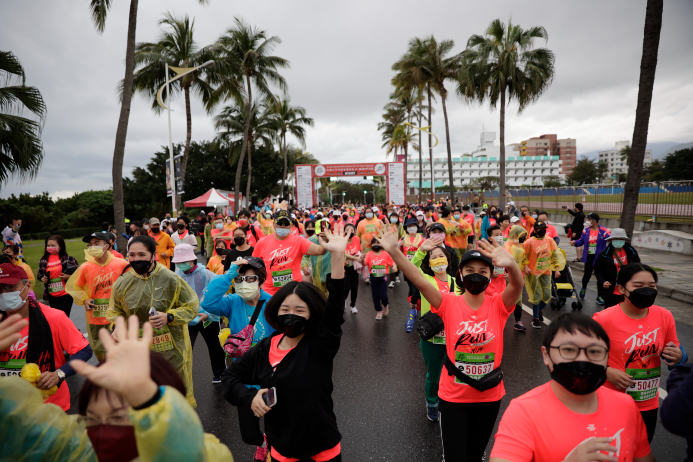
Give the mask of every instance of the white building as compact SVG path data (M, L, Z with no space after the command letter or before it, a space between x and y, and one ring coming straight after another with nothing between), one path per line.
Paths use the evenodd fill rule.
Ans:
M495 137L495 132L483 132L481 136L480 145L472 154L453 158L453 179L455 187L472 184L480 178L487 176L500 176L500 147L493 144ZM506 146L506 184L510 186L533 185L542 186L547 176L557 176L563 179L564 175L560 174L561 166L561 161L558 156L520 156L518 151L513 151L514 145ZM446 157L434 159L435 188L449 185L448 163ZM419 188L419 171L418 154L409 154L407 161L407 183L410 188ZM432 176L429 159L423 158L423 169L422 188L430 188Z
M617 179L617 174L621 173L626 174L628 173L628 166L625 159L622 159L621 150L630 145L630 141L616 141L614 149L605 151L599 151L599 161L607 162L609 168L607 175L613 179ZM652 163L652 151L648 148L645 152L644 162L643 166L646 167Z

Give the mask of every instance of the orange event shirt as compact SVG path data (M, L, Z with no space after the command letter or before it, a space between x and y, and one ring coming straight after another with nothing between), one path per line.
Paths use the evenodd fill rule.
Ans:
M290 235L284 240L280 240L276 238L277 234L273 234L260 239L257 243L254 248L252 256L262 258L266 265L268 276L263 286L264 290L272 296L282 287L292 281L301 281L302 277L300 267L302 257L305 255L312 242L297 235Z

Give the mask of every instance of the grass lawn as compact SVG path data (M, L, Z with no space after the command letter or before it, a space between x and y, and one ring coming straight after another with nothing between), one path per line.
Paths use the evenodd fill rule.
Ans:
M23 241L25 262L31 267L35 277L37 276L39 261L44 252L44 248L43 241L40 241L42 245L31 246L27 247L27 241ZM66 241L66 249L67 253L75 258L80 264L85 261L84 252L87 245L80 240L74 240ZM37 281L33 289L38 300L43 299L44 286L42 282Z

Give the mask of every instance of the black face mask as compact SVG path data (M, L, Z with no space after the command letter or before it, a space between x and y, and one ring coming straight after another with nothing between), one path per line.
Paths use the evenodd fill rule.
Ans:
M178 230L184 230L186 227L186 225L182 223L179 223L177 226Z
M585 395L595 391L606 382L606 367L587 361L574 361L569 362L554 364L553 371L549 373L552 379L553 379L571 393L578 395Z
M372 249L374 252L378 252L382 250L382 247L378 245L374 245L373 244Z
M241 236L238 236L234 237L234 244L238 246L243 245L245 242L245 238Z
M315 234L315 230L313 229L306 229L305 232L307 236L313 236Z
M658 293L657 289L649 288L640 288L632 291L626 297L636 308L643 309L649 308L653 305Z
M541 229L535 230L536 234L539 238L541 238L545 237L547 231L546 228Z
M280 328L287 337L294 338L300 335L306 331L310 324L310 320L302 316L291 314L285 314L277 316L277 322Z
M136 273L141 275L147 273L152 263L151 261L142 260L139 260L135 261L131 261L130 264L133 269Z
M528 236L525 235L521 236L518 240L520 244L524 243L526 239L526 237Z
M464 276L462 281L465 289L467 291L473 295L477 295L484 291L488 286L490 282L490 279L478 273L472 273Z
M221 255L221 254L225 249L226 251L226 247L223 248L219 247L217 248L215 248L215 252L217 255Z

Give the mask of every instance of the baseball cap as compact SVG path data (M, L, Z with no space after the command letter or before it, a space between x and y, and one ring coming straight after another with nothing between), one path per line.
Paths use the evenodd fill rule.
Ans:
M281 219L281 220L286 222L291 223L291 216L290 214L287 210L281 209L277 211L276 211L274 215L274 219L275 223L281 225L281 224L277 222Z
M419 209L416 213L416 216L424 216L424 212L420 210Z
M547 227L547 223L544 221L536 221L534 225L534 229L545 228Z
M89 243L91 239L96 238L102 240L106 242L110 242L110 238L109 233L101 232L96 232L91 234L84 237L83 237L82 241L85 243Z
M158 218L154 217L149 220L150 225L159 224L160 224L160 220Z
M19 283L23 279L29 279L24 269L17 265L10 263L0 264L0 284L8 284L13 285Z
M180 244L174 247L174 255L172 259L172 263L178 263L191 261L196 260L193 247L188 244Z
M513 216L512 218L511 216L510 222L513 223L521 221L519 220L521 219L515 216Z
M445 227L443 224L435 222L436 223L433 223L428 227L429 233L434 230L440 230L444 232L445 232Z
M600 218L598 214L594 212L592 212L588 214L586 218L592 219L598 222L599 222Z
M261 268L265 268L265 264L262 258L261 258L249 256L244 258L248 263L248 265L252 266L252 267L260 269Z
M467 262L474 260L480 260L487 264L491 268L493 268L493 264L492 259L486 256L477 250L471 250L473 251L468 251L464 254L460 260L459 268L461 269Z

